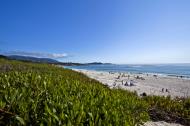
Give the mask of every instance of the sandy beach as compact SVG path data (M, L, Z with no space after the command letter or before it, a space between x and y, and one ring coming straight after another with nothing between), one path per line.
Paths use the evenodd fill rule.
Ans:
M110 72L104 72L88 70L84 70L72 69L74 70L82 73L88 76L89 77L97 80L111 88L120 88L125 89L131 91L136 91L139 96L143 94L144 93L146 93L146 95L150 95L167 96L171 96L172 98L177 97L189 97L190 95L190 80L188 79L181 78L177 77L173 77L160 75L150 74L136 74L126 73L122 73L114 72L116 73ZM142 126L181 126L183 125L173 123L169 123L162 121L155 122L149 121Z
M162 121L155 122L150 121L146 122L143 126L182 126L182 125L174 123L169 123Z
M146 93L146 95L150 95L167 96L171 96L172 98L179 97L190 97L190 79L181 78L177 77L173 77L161 75L151 74L136 74L128 73L110 72L94 71L90 70L86 70L72 69L74 70L82 73L88 76L89 77L97 80L111 88L120 88L125 89L131 91L136 91L139 96L140 96L144 93ZM149 121L142 126L181 126L183 125L173 123L169 123L162 121L155 122Z
M94 71L90 70L81 70L75 69L73 70L81 72L89 77L97 80L111 88L120 88L125 89L131 91L135 91L139 94L137 95L142 95L143 93L147 95L169 96L173 97L171 98L178 97L189 97L190 95L190 79L181 78L177 77L173 77L161 75L151 74L142 74L144 73L138 74L127 73L111 72Z

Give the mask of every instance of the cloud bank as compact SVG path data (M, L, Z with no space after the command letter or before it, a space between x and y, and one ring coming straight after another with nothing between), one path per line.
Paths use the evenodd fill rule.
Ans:
M28 56L32 57L45 58L51 58L56 59L68 57L69 56L65 53L46 53L36 52L32 52L18 51L6 51L8 52L3 52L4 55L13 55Z

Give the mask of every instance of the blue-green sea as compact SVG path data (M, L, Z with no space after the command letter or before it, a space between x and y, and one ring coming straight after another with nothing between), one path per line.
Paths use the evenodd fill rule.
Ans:
M121 65L117 64L102 64L100 65L90 65L72 66L67 66L67 68L80 69L93 70L100 71L117 72L123 72L140 73L146 73L161 74L171 76L181 76L185 77L190 78L190 64L125 64Z

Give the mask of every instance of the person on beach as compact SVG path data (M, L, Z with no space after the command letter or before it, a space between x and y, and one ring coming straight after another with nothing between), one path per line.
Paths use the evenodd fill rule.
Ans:
M130 77L130 75L128 75L128 80Z
M164 92L164 88L162 88L162 92Z
M113 86L115 87L116 86L116 82L114 82Z
M128 82L126 81L127 82L123 85L128 86Z

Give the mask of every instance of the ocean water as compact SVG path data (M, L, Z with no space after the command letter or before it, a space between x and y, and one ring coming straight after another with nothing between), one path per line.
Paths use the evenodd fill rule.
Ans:
M67 66L67 68L81 69L92 70L100 71L117 72L122 72L139 73L144 73L161 74L171 76L181 76L185 77L190 78L190 64L160 64L144 65L140 65L130 64L126 65L108 64L104 64L100 65L91 65L73 66Z

